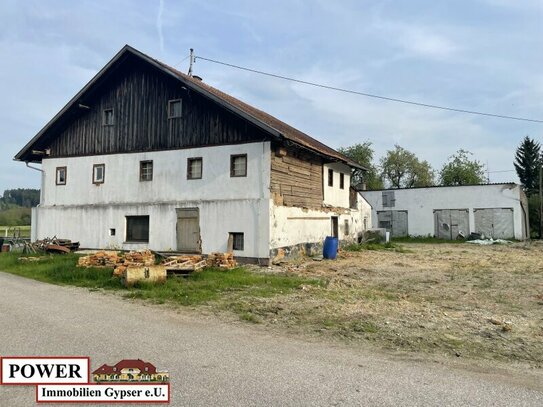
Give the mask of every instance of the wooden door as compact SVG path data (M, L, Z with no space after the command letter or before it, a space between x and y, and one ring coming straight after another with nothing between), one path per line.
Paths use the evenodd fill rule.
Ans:
M199 212L198 208L185 208L181 209L177 209L177 225L176 229L177 233L177 250L181 252L200 253L201 251L199 220Z

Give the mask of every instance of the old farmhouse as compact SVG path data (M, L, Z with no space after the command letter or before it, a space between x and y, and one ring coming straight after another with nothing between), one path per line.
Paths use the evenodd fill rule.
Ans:
M371 207L350 186L351 170L361 167L343 155L287 124L206 84L198 78L186 75L126 45L14 158L27 163L41 163L41 203L32 211L32 239L54 236L77 240L86 248L143 249L203 253L232 249L237 258L265 263L279 252L310 249L331 234L342 240L355 239L365 226L371 227Z

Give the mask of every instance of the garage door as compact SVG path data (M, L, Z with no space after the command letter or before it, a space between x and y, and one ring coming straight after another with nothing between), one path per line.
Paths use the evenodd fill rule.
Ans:
M388 229L386 230L390 232L392 237L400 237L408 235L408 211L378 211L377 213L378 223L378 227Z
M491 237L495 239L509 239L514 237L514 233L513 208L486 208L484 209L474 209L475 232L482 234L486 237Z
M443 209L439 210L434 210L434 226L435 234L436 238L454 240L459 237L468 237L469 233L469 211L466 209Z

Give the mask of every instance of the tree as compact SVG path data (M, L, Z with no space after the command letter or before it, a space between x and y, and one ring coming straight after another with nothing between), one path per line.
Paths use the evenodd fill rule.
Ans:
M355 144L349 147L339 148L338 151L367 169L367 171L355 170L352 175L352 185L354 186L365 183L368 190L375 190L383 188L383 182L373 161L374 152L372 148L372 144L369 140L362 143Z
M516 150L514 166L518 176L521 182L524 186L525 191L528 196L530 196L539 191L539 169L542 164L540 152L540 144L529 137L527 135Z
M394 188L406 188L424 186L430 186L434 184L435 173L427 161L421 161L411 152L395 144L395 149L387 151L386 156L381 159L381 167L383 176L390 184Z
M485 180L484 171L484 165L476 160L470 160L469 156L474 154L466 150L460 149L453 155L449 157L448 162L444 164L440 172L440 184L446 186L483 184Z

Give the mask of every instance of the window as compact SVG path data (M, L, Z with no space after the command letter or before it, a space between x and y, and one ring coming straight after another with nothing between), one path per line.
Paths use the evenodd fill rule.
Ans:
M149 216L126 216L126 242L149 242Z
M151 181L153 178L153 161L140 161L140 181Z
M103 114L103 125L106 126L110 126L114 125L114 110L112 109L104 109Z
M394 191L383 191L382 194L382 206L385 207L394 207L395 205L395 196Z
M329 187L333 187L333 171L332 169L328 169L328 185Z
M231 155L231 164L230 173L231 177L247 177L247 154L241 154L239 155Z
M95 164L93 167L93 183L96 184L100 184L104 183L105 175L105 164Z
M67 167L57 167L56 170L56 185L66 185L67 171Z
M345 219L344 222L344 233L345 235L349 235L350 230L349 229L349 220Z
M232 235L232 239L233 247L232 245L233 250L244 250L244 233L230 233L231 237Z
M175 99L177 100L172 100L168 101L168 118L170 119L177 118L181 118L182 116L182 100L180 99Z
M340 189L344 189L344 174L342 173L340 173Z
M203 164L201 156L197 158L189 158L187 162L187 179L201 179L202 177L202 169Z
M114 228L110 228L110 236L115 236L116 234L116 229Z

